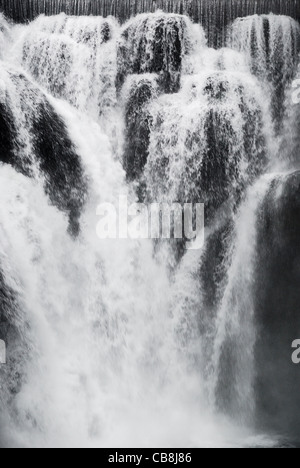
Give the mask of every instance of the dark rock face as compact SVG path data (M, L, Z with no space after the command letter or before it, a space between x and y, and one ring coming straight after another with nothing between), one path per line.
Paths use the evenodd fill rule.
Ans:
M205 132L207 140L207 151L201 168L197 176L198 186L201 191L201 199L205 198L209 201L209 211L214 211L229 199L232 182L238 174L239 154L235 153L230 161L232 153L232 148L231 144L234 140L234 129L230 120L224 115L216 110L212 109L207 114L205 118ZM196 135L191 135L190 144L192 144Z
M71 141L64 123L44 96L22 75L10 75L11 83L20 89L20 108L14 109L9 94L0 104L0 134L1 138L0 149L0 160L11 165L27 176L33 176L34 159L44 177L45 190L52 202L61 210L67 213L70 219L70 233L77 235L79 231L79 219L81 210L85 201L87 189L84 173L79 157ZM18 117L14 112L23 112L26 123L26 129L18 128ZM25 150L25 143L21 133L25 130L30 142L30 156ZM22 93L22 89L26 89L26 92Z
M68 213L70 218L70 231L73 235L77 235L80 228L79 221L81 210L85 201L86 191L86 187L83 169L75 149L68 135L67 130L63 122L48 102L44 101L41 105L33 121L33 147L39 160L40 168L45 177L45 189L51 200L59 209Z
M110 25L108 22L104 22L104 23L101 27L101 31L102 39L104 43L108 42L112 37L112 33Z
M10 110L5 102L0 102L0 153L2 162L7 163L11 162L14 158L14 146L13 142L15 139L16 129L14 125L13 117L11 114Z
M159 74L160 83L163 90L168 93L178 92L180 85L180 81L182 65L182 59L188 52L191 47L191 42L188 35L187 18L177 15L167 15L159 12L159 14L138 16L125 27L118 45L118 65L117 86L119 90L122 87L128 74L134 74L155 73Z
M259 331L256 353L256 365L257 371L256 392L258 403L257 413L261 424L274 431L286 432L299 438L300 428L300 418L299 414L300 402L300 367L292 363L291 356L293 351L291 345L294 340L300 338L300 314L299 310L300 292L300 172L296 172L290 175L278 177L273 183L262 205L258 228L259 232L257 258L255 299L256 303L256 320Z
M158 90L156 77L151 78L142 76L139 78L133 78L130 84L129 94L126 102L125 113L125 123L126 127L124 157L124 168L126 172L128 180L138 180L142 174L148 158L149 145L150 139L151 114L146 106L157 96Z

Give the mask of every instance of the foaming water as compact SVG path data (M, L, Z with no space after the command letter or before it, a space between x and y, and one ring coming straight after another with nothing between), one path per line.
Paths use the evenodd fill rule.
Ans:
M35 183L7 167L1 167L1 192L6 209L1 211L1 245L9 264L2 263L6 277L11 278L10 271L17 272L15 280L11 285L17 296L21 311L16 326L22 336L24 358L19 372L24 378L21 389L11 406L3 394L2 404L6 414L5 435L9 445L25 446L127 446L190 446L231 445L230 436L225 438L222 431L215 435L216 427L208 411L204 409L199 377L188 375L184 359L177 352L172 314L170 308L170 284L165 267L155 262L152 256L151 242L133 243L109 241L104 244L97 239L95 209L99 198L113 201L121 191L127 191L122 170L111 158L108 140L97 126L58 102L56 109L63 115L90 177L96 174L107 183L91 185L89 200L82 218L82 232L79 239L72 241L67 232L67 219L54 207L50 205L39 182ZM235 431L226 421L220 421L225 433L232 430L232 440L236 440ZM80 138L78 128L84 131L85 138ZM51 257L47 254L49 247L52 252ZM13 361L11 372L15 372Z
M116 99L114 89L114 83L116 71L116 61L114 39L118 27L115 20L92 18L85 17L81 18L71 18L63 14L58 17L39 17L23 34L20 43L20 54L23 66L45 87L56 97L66 98L69 102L83 111L88 112L95 118L105 112L106 106L112 106L116 104Z
M298 56L300 49L300 27L298 22L287 16L280 16L279 15L256 15L237 19L228 29L228 33L227 42L228 46L243 52L247 58L249 64L253 73L261 79L265 81L266 88L269 88L272 96L273 104L273 118L281 120L284 113L284 104L286 88L291 82L295 75L298 62Z
M260 87L253 77L242 73L217 70L187 77L181 91L176 97L164 95L152 103L151 109L153 118L149 150L149 156L145 172L150 194L151 200L162 199L186 202L193 200L205 203L208 211L219 208L229 197L228 189L232 193L245 187L261 169L269 158L269 146L272 135L272 125L269 119L269 109L267 101L264 105ZM250 158L249 145L252 152ZM162 150L164 160L162 165ZM188 184L191 179L194 184Z
M158 331L166 327L164 306L167 282L162 271L152 263L150 246L129 245L125 242L101 244L96 236L95 202L99 201L98 194L91 189L91 199L82 220L83 229L79 240L73 242L67 233L67 220L55 208L50 206L40 186L6 168L1 168L3 175L1 188L6 195L4 207L15 205L2 219L3 241L9 239L8 244L3 246L21 285L23 322L31 324L28 333L33 355L26 364L26 381L11 410L12 427L22 445L73 445L104 444L115 437L111 432L126 415L125 422L131 411L135 412L152 393L166 371L157 363L165 363L163 347L169 348L167 329L162 342ZM101 197L112 202L122 188L122 170L111 159L110 152L103 149L109 145L106 137L94 137L100 129L92 126L88 147L78 141L79 151L89 159L85 161L88 172L97 173L107 185L101 185ZM89 124L79 119L80 128L87 136ZM70 131L76 129L74 117L70 112ZM159 307L161 323L152 319ZM93 149L100 144L102 149L101 155ZM50 258L46 253L50 245L53 252ZM151 302L153 287L157 293ZM107 157L111 163L108 171ZM76 427L76 434L69 430ZM133 393L132 382L136 382ZM26 212L20 216L22 208Z
M288 68L296 63L298 26L289 18L272 16L247 18L232 24L226 49L208 49L203 29L182 15L167 15L159 11L152 15L139 15L120 28L113 18L55 16L39 18L25 27L10 26L1 17L6 48L0 71L1 155L0 176L0 247L1 329L4 322L8 344L8 365L1 369L1 436L7 446L38 447L157 447L274 446L280 438L255 431L257 388L255 297L254 291L261 213L274 180L279 140L274 135L280 114L272 115L272 78L279 46L281 59L276 83L282 83L285 93L291 79ZM156 244L149 240L100 240L96 235L98 203L113 203L117 208L120 195L126 195L130 203L141 199L153 202L204 202L206 206L206 242L201 252L185 251L184 246L166 242Z
M17 39L8 59L18 63L31 74L34 79L54 96L66 100L75 107L100 122L110 136L112 141L116 144L116 135L120 130L116 127L117 117L117 98L115 84L117 69L116 38L119 28L117 21L113 18L106 19L95 17L68 17L64 14L52 17L41 16L28 26L16 28Z

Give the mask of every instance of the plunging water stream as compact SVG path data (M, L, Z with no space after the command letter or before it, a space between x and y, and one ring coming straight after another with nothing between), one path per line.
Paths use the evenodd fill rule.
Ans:
M294 239L286 224L298 214L299 190L297 123L290 98L292 80L297 76L300 25L291 18L272 15L239 19L227 28L225 47L217 50L208 48L204 29L185 16L159 12L137 16L120 26L114 18L91 17L41 16L27 25L13 25L0 18L0 200L0 339L6 340L8 364L0 367L1 443L5 446L124 446L233 446L277 444L277 438L288 434L291 440L297 436L298 418L293 416L298 402L296 392L279 420L272 411L280 402L273 387L286 374L294 392L299 381L288 359L290 345L300 329L297 314L298 297L294 297L288 312L278 300L272 309L278 323L288 315L290 323L281 342L280 327L269 326L268 296L272 277L283 303L286 290L276 275L272 257L288 251ZM187 251L176 242L144 240L100 240L96 233L98 203L118 204L120 195L128 196L129 201L206 203L206 241L202 251ZM297 284L299 254L296 250L289 284ZM283 368L277 370L272 358L274 341ZM293 138L284 144L283 132L287 125ZM278 222L283 205L287 222ZM275 371L264 372L271 360ZM288 388L280 388L286 402ZM272 241L273 252L268 250L268 239Z

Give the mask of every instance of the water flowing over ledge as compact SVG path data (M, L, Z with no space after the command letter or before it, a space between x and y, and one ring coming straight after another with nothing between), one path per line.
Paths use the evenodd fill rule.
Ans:
M239 17L257 14L267 14L271 13L289 16L300 21L300 5L298 0L70 0L0 0L0 9L10 18L18 22L25 22L30 21L40 14L55 15L64 12L69 15L93 15L106 17L110 15L115 16L119 21L124 22L132 16L146 12L153 12L160 9L166 12L184 14L188 16L194 21L202 24L207 31L209 43L213 45L219 45L224 38L224 29L227 24Z
M187 446L266 445L259 432L299 437L299 369L291 364L290 345L300 332L299 299L300 230L299 107L292 102L292 81L299 77L300 25L294 18L271 14L234 19L222 33L222 49L211 48L204 27L182 13L178 2L176 13L142 13L120 24L115 17L44 15L25 25L10 24L0 15L0 337L7 342L7 365L0 368L0 445L33 446ZM187 251L183 242L117 239L105 242L96 236L98 202L118 203L120 195L127 195L130 202L206 202L206 238L203 250Z

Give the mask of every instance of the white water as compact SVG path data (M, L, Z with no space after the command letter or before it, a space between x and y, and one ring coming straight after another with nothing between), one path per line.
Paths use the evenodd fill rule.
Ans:
M289 17L270 14L271 15L256 15L237 19L228 29L228 35L227 42L228 46L244 53L247 60L255 74L267 80L274 75L281 75L284 83L289 79L297 62L297 50L299 53L299 46L300 28L298 22ZM281 68L279 71L278 66Z
M29 28L25 28L17 45L20 49L16 48L16 52L22 60L25 69L32 73L39 83L57 97L62 97L66 99L73 105L83 111L87 112L95 118L104 113L106 109L116 106L116 95L114 86L116 63L116 52L113 46L118 25L114 19L106 20L99 18L69 18L62 14L57 17L39 17ZM107 26L109 36L112 40L105 42L102 31Z
M58 102L55 107L63 116L84 160L87 172L94 181L90 193L90 200L82 219L83 231L79 240L73 242L67 234L67 219L49 204L40 184L34 183L8 167L1 167L1 192L3 203L1 213L1 246L9 262L9 270L4 266L7 275L10 270L17 273L13 289L19 291L21 302L21 317L18 326L29 349L29 357L24 359L20 371L26 375L26 382L12 404L7 407L5 434L9 444L20 446L145 446L197 445L224 444L222 435L214 435L215 427L202 406L200 378L189 376L184 362L177 355L172 316L168 302L170 298L170 283L163 265L156 264L152 257L151 243L101 242L96 237L95 203L102 200L112 201L122 192L127 192L119 165L112 160L107 139L96 124L78 115Z
M113 39L104 45L99 37L104 20L92 18L68 18L61 15L55 18L39 18L32 25L13 28L14 43L6 42L6 65L1 64L1 92L8 88L14 115L18 124L23 154L30 156L30 135L26 126L27 113L19 108L23 91L14 87L9 76L10 67L24 67L45 93L58 114L62 117L83 164L89 183L88 199L82 215L80 237L74 241L67 233L68 218L50 203L44 192L42 176L32 160L35 180L29 179L4 164L0 169L0 251L1 265L11 288L18 293L19 309L13 320L21 336L17 367L24 380L19 392L11 399L10 390L15 377L15 362L10 362L2 375L4 389L0 402L3 415L3 436L7 445L31 447L144 446L159 447L228 446L267 444L266 439L253 434L250 428L255 407L253 390L255 326L253 319L251 288L255 247L255 222L258 206L268 188L268 181L261 180L249 190L246 200L234 218L233 246L227 259L228 265L222 298L205 337L198 329L199 314L205 317L205 311L201 310L201 283L197 274L203 253L187 253L172 276L164 255L154 259L152 241L100 241L96 235L96 206L102 202L118 203L118 196L126 194L134 201L133 189L126 184L121 164L115 157L121 146L116 129L122 129L122 101L118 102L115 91L117 26L112 19ZM230 122L233 127L229 155L239 156L236 173L226 190L251 182L252 171L244 146L244 127L250 117L254 123L253 157L261 157L257 147L261 132L265 138L266 159L272 160L272 126L268 99L256 78L250 74L246 57L226 48L217 52L206 49L201 29L188 23L189 42L194 39L194 61L187 59L183 67L185 75L181 91L175 95L161 95L149 105L155 122L151 135L150 152L146 173L152 199L178 200L198 196L195 178L201 169L207 150L205 118L211 111L218 112L222 121ZM236 374L237 411L244 423L241 427L217 413L216 394L219 369L222 364L222 345L229 337L239 358ZM215 93L225 81L226 91L222 103L208 96L205 90L208 82ZM211 362L203 362L203 346L212 341ZM161 173L160 150L169 161L168 172ZM198 148L187 144L188 136L198 134ZM246 118L241 111L240 89L248 113ZM224 189L219 178L212 189L215 193ZM133 86L135 78L129 78L128 87ZM208 379L204 367L212 369ZM87 33L92 44L84 43Z
M258 216L260 206L273 178L273 175L267 175L258 180L248 193L247 197L238 214L235 221L235 229L233 235L233 246L230 255L231 264L227 273L228 279L216 319L215 329L217 330L214 342L214 348L212 362L212 389L211 394L215 406L219 407L214 390L218 384L218 379L221 372L224 348L224 343L228 342L231 349L231 359L236 367L234 371L235 377L234 389L235 397L235 409L237 417L243 422L250 422L255 410L254 378L255 374L255 345L256 339L253 288L253 283L255 279L256 243Z
M267 154L271 145L272 133L272 124L269 118L269 104L263 95L258 83L251 75L234 71L223 71L207 68L200 74L185 77L181 92L176 95L164 95L153 103L150 109L153 116L153 127L150 144L149 157L146 169L146 177L149 182L152 200L160 199L165 196L168 201L172 200L189 201L193 200L204 201L207 205L219 190L226 189L227 177L232 191L240 184L247 183L246 179L251 177L252 165L261 163L259 145L260 132L266 139ZM226 167L223 180L210 171L208 157L210 144L209 121L212 114L220 133L215 132L215 138L220 146L217 158L223 158L223 162ZM252 153L250 159L245 144L245 126L253 124L252 135ZM199 189L205 184L205 177L210 178L213 193ZM222 140L227 133L228 149L222 146ZM161 165L162 153L167 164ZM234 165L236 177L230 176ZM262 115L261 123L258 119Z

